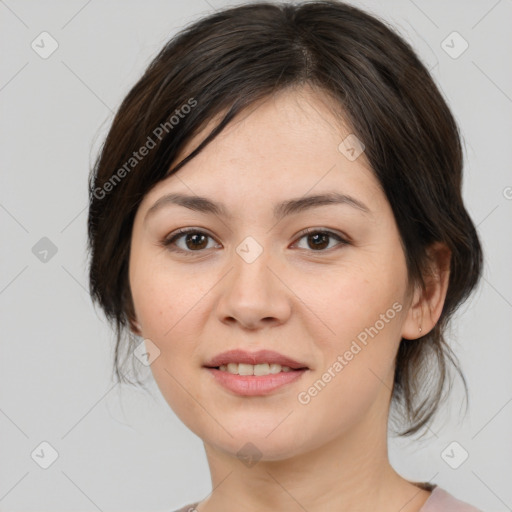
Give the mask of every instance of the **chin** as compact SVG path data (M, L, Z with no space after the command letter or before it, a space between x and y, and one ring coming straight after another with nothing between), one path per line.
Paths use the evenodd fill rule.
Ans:
M303 446L298 447L296 442L286 435L281 439L275 439L271 440L265 435L253 436L249 433L245 436L236 437L231 438L228 436L223 439L202 439L205 443L231 457L235 457L239 459L249 467L257 462L266 461L275 461L286 460L298 454L304 450Z
M292 425L279 424L283 420L282 416L278 421L274 422L272 428L255 424L251 428L247 427L246 420L240 418L237 424L223 423L225 430L217 425L214 430L210 424L194 431L200 437L205 444L232 457L250 461L261 460L275 461L288 459L303 452L307 444L303 429L295 430Z

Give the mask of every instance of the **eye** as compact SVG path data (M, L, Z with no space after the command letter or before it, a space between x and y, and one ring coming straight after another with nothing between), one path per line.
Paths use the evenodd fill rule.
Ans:
M181 229L167 237L162 243L165 247L172 251L191 252L201 252L201 250L207 248L207 238L213 239L211 236L204 232L194 228L188 228L186 229ZM179 246L176 241L183 238L185 246Z
M308 244L310 241L311 245L308 246L313 248L313 252L326 252L322 250L329 246L329 239L333 238L339 241L338 245L342 246L350 243L339 235L329 230L313 229L309 229L305 230L299 240L307 237Z
M205 232L194 228L187 228L181 229L174 233L162 241L162 245L169 250L177 252L199 252L212 247L208 247L208 238L214 239ZM310 243L309 247L315 252L325 252L324 249L329 248L329 239L337 239L338 245L342 246L350 243L339 235L329 230L315 229L310 228L302 232L299 240L306 238ZM184 245L181 246L176 242L183 239Z

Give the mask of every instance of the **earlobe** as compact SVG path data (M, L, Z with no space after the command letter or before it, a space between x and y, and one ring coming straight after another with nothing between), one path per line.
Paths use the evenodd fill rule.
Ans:
M129 320L130 330L135 334L139 336L142 336L142 332L141 327L139 323L136 319L130 318Z
M401 334L402 338L410 340L416 339L427 333L423 325L423 313L422 308L423 302L422 298L423 296L423 292L419 284L418 284L415 289L409 308L407 315L402 327L402 332Z
M131 292L129 289L129 299L125 306L125 314L129 324L130 331L135 335L142 336L142 329L140 323L138 322L132 298L131 297Z
M415 290L413 298L405 321L402 327L402 337L406 339L416 339L425 335L432 330L440 318L443 308L448 288L450 271L450 264L451 252L447 246L439 242L436 242L429 247L427 252L430 260L429 267L424 275L425 289L418 285Z

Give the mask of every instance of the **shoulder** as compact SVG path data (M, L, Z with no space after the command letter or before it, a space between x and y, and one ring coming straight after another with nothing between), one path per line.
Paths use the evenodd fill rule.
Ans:
M196 512L196 508L195 508L199 503L200 502L197 502L190 504L183 507L173 512Z
M465 502L459 500L442 488L435 486L431 494L419 512L482 512L481 510Z

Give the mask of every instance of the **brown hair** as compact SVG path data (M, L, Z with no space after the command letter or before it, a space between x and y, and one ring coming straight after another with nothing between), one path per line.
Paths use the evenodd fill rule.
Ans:
M164 46L122 102L92 170L89 183L90 201L88 224L91 295L116 328L115 369L119 381L129 381L119 368L119 351L123 333L127 332L134 315L128 277L129 250L134 216L143 197L157 183L181 168L220 132L242 109L283 89L308 84L330 96L335 112L340 106L352 131L365 144L365 155L392 208L406 257L409 282L422 284L429 266L426 249L435 241L445 243L451 251L449 284L441 317L432 330L416 340L402 340L397 355L392 402L401 408L408 426L400 435L414 434L430 421L443 399L448 360L460 374L467 397L466 381L444 336L448 320L476 286L481 275L482 251L477 232L464 206L461 194L463 158L458 127L438 88L412 48L384 22L352 6L334 0L290 4L254 3L221 10L186 27ZM225 116L207 138L171 171L169 167L184 144L210 120L224 112ZM135 158L135 152L144 146L149 149L143 158ZM128 338L127 355L133 351L133 339Z

